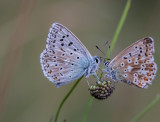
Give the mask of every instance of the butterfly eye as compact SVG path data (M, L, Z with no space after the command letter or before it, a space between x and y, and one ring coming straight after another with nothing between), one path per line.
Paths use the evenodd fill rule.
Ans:
M96 63L99 63L99 60L97 58L95 59Z
M105 61L104 64L104 66L108 67L108 66L110 62L111 61Z

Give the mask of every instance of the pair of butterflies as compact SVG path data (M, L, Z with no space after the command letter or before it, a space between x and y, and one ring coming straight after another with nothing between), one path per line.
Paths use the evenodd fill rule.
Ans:
M60 87L69 83L79 78L83 75L87 78L91 75L97 76L96 71L98 70L101 59L97 56L92 56L85 46L81 42L71 31L62 25L58 23L53 23L51 28L50 28L48 36L46 42L46 49L41 53L40 57L40 61L42 69L44 74L52 83L56 84L56 87ZM157 66L154 60L153 54L154 52L154 40L150 36L145 38L141 39L136 42L121 52L111 61L105 61L104 64L105 68L103 71L105 74L105 76L113 81L119 81L124 82L128 84L134 85L140 88L147 88L149 83L150 85L156 74L157 70Z

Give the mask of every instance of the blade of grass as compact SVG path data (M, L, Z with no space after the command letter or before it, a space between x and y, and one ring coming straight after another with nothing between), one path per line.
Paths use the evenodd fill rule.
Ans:
M109 58L110 54L112 51L117 41L117 39L119 35L125 21L129 10L131 5L131 0L127 0L127 2L124 10L122 14L121 18L117 27L115 33L111 42L111 46L110 44L111 48L110 46L110 51L107 52L106 58ZM88 104L85 110L83 117L82 122L85 122L87 118L89 110L91 107L93 100L94 99L90 97L89 100ZM103 67L102 68L103 70Z
M75 84L74 84L70 90L66 95L60 104L56 113L56 115L54 121L55 122L57 122L61 109L67 99L73 91L78 84L81 80L83 77L83 76L77 80ZM52 118L51 121L52 122Z
M141 118L150 110L152 109L150 108L153 108L159 101L160 103L160 95L158 94L156 98L148 105L145 109L132 119L131 122L135 122L139 120Z

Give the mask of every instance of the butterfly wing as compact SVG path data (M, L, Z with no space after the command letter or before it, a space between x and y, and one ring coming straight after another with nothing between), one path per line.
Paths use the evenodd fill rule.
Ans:
M41 66L44 74L51 82L55 83L57 87L59 87L68 83L72 81L81 77L86 71L89 66L89 63L91 59L92 61L92 57L91 55L84 45L82 44L78 38L73 35L71 31L70 31L62 25L58 23L54 23L50 29L47 40L46 41L46 49L41 53L40 60Z
M156 74L157 70L157 66L155 62L154 61L153 53L155 52L154 47L154 42L153 38L149 37L147 37L142 39L141 39L136 42L121 52L110 62L109 66L112 70L116 72L115 76L117 81L122 81L126 83L134 85L141 88L147 88L149 83L150 85Z

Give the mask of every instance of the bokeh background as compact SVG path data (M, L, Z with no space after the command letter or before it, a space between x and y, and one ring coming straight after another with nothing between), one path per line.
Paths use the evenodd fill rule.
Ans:
M0 122L48 122L52 116L55 117L56 111L60 103L66 94L74 84L74 82L60 88L57 88L45 78L42 72L40 64L40 54L45 47L45 42L50 27L53 22L58 22L64 25L72 31L77 36L93 55L102 54L95 48L95 44L102 47L107 40L112 40L114 33L126 3L126 0L64 0L1 0L0 3L0 102ZM159 70L152 86L145 90L132 87L122 83L118 83L114 92L107 100L101 101L94 99L93 103L86 122L118 122L128 122L149 104L160 92L160 81ZM160 1L158 0L147 1L145 0L134 0L132 2L130 10L115 47L111 56L112 58L125 48L139 39L148 36L152 36L155 40L155 46L156 50L155 57L155 61L159 67L160 49ZM84 77L64 105L60 114L58 122L62 122L65 120L68 122L79 122L81 121L90 96L87 84ZM139 121L144 122L160 122L160 103L158 103ZM91 77L89 81L96 80ZM105 54L107 50L103 47Z

